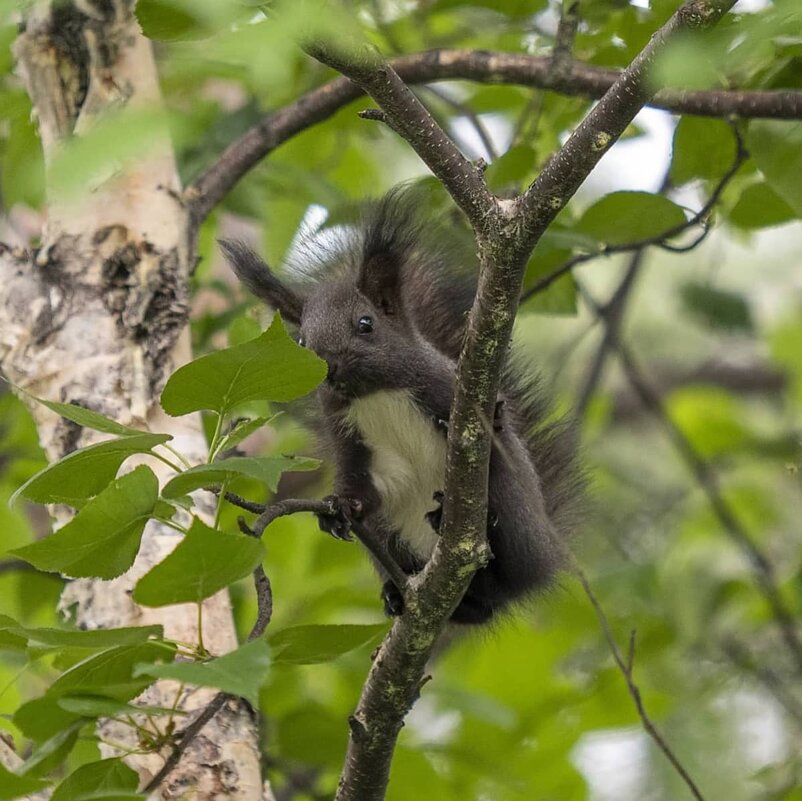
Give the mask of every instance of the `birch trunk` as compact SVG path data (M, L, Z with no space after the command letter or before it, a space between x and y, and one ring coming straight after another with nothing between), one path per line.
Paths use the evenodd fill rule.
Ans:
M151 113L162 109L157 74L150 43L140 34L129 0L96 2L41 4L31 10L15 46L18 69L34 104L49 177L49 203L41 247L32 254L0 246L0 367L12 381L34 395L91 408L126 424L174 435L173 444L193 462L204 461L206 445L198 417L166 418L157 402L165 380L176 367L190 358L187 279L192 248L173 152L166 130L156 117L147 134L149 149L134 161L118 161L101 176L88 176L79 194L55 190L52 179L70 139L82 137L118 109ZM244 703L229 702L203 730L153 797L261 799L263 795L255 718ZM151 523L146 529L138 559L129 573L113 581L74 581L63 591L61 610L70 610L78 627L97 628L161 623L167 636L182 641L198 641L195 605L147 609L133 604L129 593L137 578L158 562L177 544L176 531ZM81 428L36 405L31 408L47 458L52 461L102 436ZM204 643L211 652L220 654L237 646L227 593L207 600L204 610ZM97 728L102 741L135 744L136 733L129 727L106 721ZM147 704L171 707L178 687L172 682L159 682L146 692ZM187 710L203 708L215 692L207 689L185 688L179 706ZM130 758L145 784L163 764L163 754ZM166 467L156 461L151 466L164 479ZM65 521L65 510L55 510L57 525ZM115 751L103 744L104 756Z

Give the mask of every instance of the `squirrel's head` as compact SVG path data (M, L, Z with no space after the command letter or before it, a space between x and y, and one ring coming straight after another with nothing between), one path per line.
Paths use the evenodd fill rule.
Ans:
M355 249L340 255L351 264L344 270L335 264L318 272L316 279L299 287L293 287L279 279L255 253L240 243L221 240L224 253L239 278L253 293L281 312L283 319L298 329L298 342L326 360L329 370L327 381L328 389L346 397L358 397L383 389L408 388L410 372L429 347L419 334L406 307L404 283L413 244L407 235L398 237L398 227L372 225Z

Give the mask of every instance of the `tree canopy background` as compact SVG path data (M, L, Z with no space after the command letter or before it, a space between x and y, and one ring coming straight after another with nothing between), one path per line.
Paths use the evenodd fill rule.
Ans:
M601 622L581 582L567 573L557 589L487 632L462 638L439 658L396 748L389 799L674 799L688 797L688 788L644 729L637 702L707 799L801 800L802 661L788 641L802 604L800 436L802 400L802 122L731 119L643 111L540 242L527 268L524 293L577 253L593 255L522 304L513 338L526 364L541 372L564 409L579 406L592 503L572 548L603 613ZM218 256L217 236L249 239L273 265L290 264L355 218L359 203L403 181L418 181L457 258L473 265L471 231L406 143L386 126L356 115L372 103L363 96L283 144L245 175L202 223L190 305L195 355L248 340L271 319L238 287ZM307 4L141 0L136 11L144 32L154 43L170 133L185 186L270 110L279 109L334 76L296 44L309 25ZM372 640L334 659L324 652L318 664L275 664L259 693L267 773L281 798L325 798L333 792L342 765L351 714L382 628ZM417 86L417 94L469 157L487 161L487 183L499 194L527 186L595 101L570 91L571 77L555 59L554 89L453 80ZM554 57L562 8L545 0L376 2L346 3L352 25L388 57L438 48L466 48ZM311 514L279 518L265 533L265 567L274 589L273 635L297 625L383 624L376 579L361 548L323 536ZM741 3L699 49L676 41L656 65L662 85L694 89L802 89L802 14L795 0ZM0 31L0 161L2 165L0 239L22 247L36 246L46 201L42 150L27 94L14 73L10 47L18 32L12 16ZM567 55L595 68L625 68L679 3L673 1L581 0ZM60 190L75 191L118 159L138 158L149 148L149 131L164 123L163 111L143 109L138 119L98 130L60 164ZM9 557L0 563L0 610L28 626L54 626L62 582L54 575L31 571ZM21 402L9 392L0 397L0 494L5 500L44 463L35 428ZM70 661L70 654L32 660L10 650L0 653L0 710L8 715L39 694ZM308 428L289 410L239 445L247 455L317 453ZM43 507L1 504L0 525L5 550L35 541L49 530ZM326 495L329 470L284 474L279 496ZM231 588L240 635L246 635L256 608L251 584L242 580ZM67 772L98 756L88 731L64 757ZM232 488L244 497L266 501L264 485L241 478ZM224 508L221 527L236 531L237 509ZM684 226L700 209L710 212L667 241L663 233ZM249 410L269 416L282 407L259 403ZM5 716L0 727L22 742L18 728ZM616 666L608 637L616 642L624 663Z

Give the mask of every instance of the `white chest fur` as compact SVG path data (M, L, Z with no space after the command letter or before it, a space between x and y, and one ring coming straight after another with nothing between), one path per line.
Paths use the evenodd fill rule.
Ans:
M426 519L425 514L437 507L431 498L434 492L443 489L446 457L446 441L444 435L435 429L432 419L420 411L407 390L395 390L378 392L356 400L351 404L346 420L359 434L372 453L371 464L371 477L382 500L381 513L388 523L398 530L407 545L418 557L426 559L431 555L437 536Z

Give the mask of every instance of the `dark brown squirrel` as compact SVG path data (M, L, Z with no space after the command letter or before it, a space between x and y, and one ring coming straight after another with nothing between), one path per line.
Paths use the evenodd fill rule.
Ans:
M318 390L322 434L331 447L336 464L335 495L380 536L392 558L410 575L420 571L434 549L439 526L446 453L447 422L452 399L456 364L475 287L432 242L438 235L417 211L419 197L408 190L395 190L368 208L361 223L322 259L303 281L293 284L279 279L255 253L237 241L221 241L221 246L240 280L299 330L299 342L328 362L328 377ZM489 475L487 537L494 558L476 574L452 617L453 623L485 623L501 610L551 584L564 559L566 538L575 524L581 501L581 475L577 465L574 426L555 420L537 380L508 359L495 418ZM388 615L403 612L402 595L379 565L384 582L382 595ZM348 536L347 515L320 516L321 528L338 537Z

